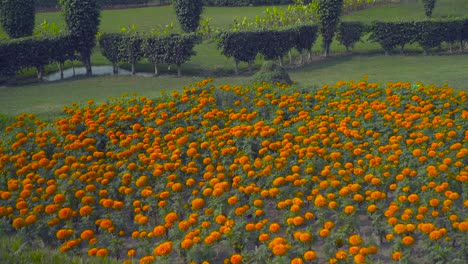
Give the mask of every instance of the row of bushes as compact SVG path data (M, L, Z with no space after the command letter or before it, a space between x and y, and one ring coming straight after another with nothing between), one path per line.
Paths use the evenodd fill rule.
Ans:
M468 41L468 19L454 19L450 20L438 21L432 20L405 22L376 22L369 26L359 22L341 22L337 29L336 39L349 50L354 44L362 39L365 34L371 33L369 39L380 44L387 54L393 51L396 47L400 47L402 52L405 44L417 43L422 47L425 54L432 48L440 47L443 42L449 43L450 47L456 42L460 42L460 50L463 46L463 41ZM301 63L304 52L310 51L317 37L317 25L303 25L289 28L272 30L226 31L219 33L218 38L218 45L222 54L228 57L233 57L236 63L236 74L238 62L246 62L250 64L258 54L262 54L267 60L282 58L286 53L292 49L297 49L301 54Z
M463 41L468 41L468 18L466 19L456 19L440 21L429 20L421 21L397 22L375 22L372 26L370 40L380 44L387 54L399 47L402 53L406 44L417 43L423 48L425 55L432 48L440 47L443 42L449 43L450 49L454 43L459 42L461 50L463 46Z
M175 64L177 67L178 75L181 76L181 65L190 59L191 56L195 55L194 46L201 42L201 36L194 34L180 34L158 35L140 35L136 33L106 33L99 36L99 42L102 54L113 64L114 74L117 73L119 63L124 62L128 63L132 65L132 74L136 74L135 64L143 58L147 58L155 67L155 75L159 75L158 68L158 64Z
M52 63L58 63L63 78L63 66L66 60L75 60L77 49L76 45L77 41L71 34L65 33L53 36L33 37L20 38L4 41L0 41L0 76L9 77L14 76L21 70L29 68L35 68L37 72L37 77L41 80L43 76L45 66Z
M238 72L238 66L239 62L248 62L250 67L252 62L259 53L263 55L265 59L270 60L279 58L281 63L281 58L289 51L294 48L298 50L301 54L301 60L305 52L311 53L311 49L317 38L318 34L318 25L302 25L288 28L273 30L275 29L250 31L226 31L220 32L217 38L219 48L222 54L228 57L233 57L236 63L236 75Z
M150 1L148 0L97 0L100 6L119 5L127 5L142 4L146 4ZM55 8L59 7L59 0L35 0L36 8L42 9L40 8ZM162 1L168 4L171 2L169 1Z

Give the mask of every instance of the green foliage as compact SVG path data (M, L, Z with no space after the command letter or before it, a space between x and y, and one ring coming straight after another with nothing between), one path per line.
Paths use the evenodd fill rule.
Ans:
M19 38L29 36L33 34L35 20L35 9L34 0L0 0L0 23L3 28L6 32L11 38Z
M96 42L96 36L100 22L100 11L97 0L60 0L60 2L67 27L71 34L76 37L78 50L81 55L81 59L86 68L87 75L92 75L91 62L91 54Z
M431 48L440 47L442 42L444 41L444 30L443 23L439 21L431 21L416 21L415 26L417 33L415 40L423 49L426 55Z
M195 45L199 44L201 41L201 37L196 34L191 33L189 34L172 34L162 37L160 44L165 47L166 51L162 57L164 63L169 64L173 64L177 65L178 71L178 76L182 75L181 69L181 65L189 60L192 56L196 54L194 50Z
M62 64L67 60L74 58L76 39L68 33L64 33L53 36L47 36L27 37L0 42L0 61L2 62L0 65L0 76L13 76L20 70L28 68L37 68L38 79L42 79L45 66L53 62L57 62Z
M258 31L257 36L257 44L259 48L259 53L263 55L266 60L280 59L280 65L281 63L281 58L290 50L295 46L296 35L296 31L292 28L285 28L287 29L268 30Z
M136 33L126 33L128 34L123 34L120 43L118 52L124 62L131 64L132 68L132 75L136 75L136 71L135 67L137 62L143 57L142 42L142 38Z
M217 47L221 50L221 54L227 57L233 57L236 63L235 72L238 75L238 62L246 62L250 65L255 59L258 53L257 36L257 32L253 31L221 31L217 36Z
M143 39L142 47L144 54L145 57L153 64L155 69L154 74L155 76L159 75L159 73L157 65L161 63L164 63L164 58L167 48L161 44L164 40L165 36L161 35L150 35L152 36L148 36Z
M319 0L317 4L317 13L319 21L320 28L319 29L323 39L324 56L326 57L329 56L330 51L330 47L334 37L336 29L340 20L343 8L343 0Z
M294 43L294 48L296 48L301 53L305 51L311 51L312 47L317 39L318 35L318 25L312 24L303 24L305 25L300 25L296 27L295 26L296 34L295 39L293 43Z
M201 14L203 10L203 5L202 0L173 0L173 4L177 17L182 29L186 32L194 32L198 29L200 20Z
M203 0L203 4L205 5L214 6L240 6L259 5L280 5L289 4L295 2L294 0Z
M120 5L129 5L142 4L146 4L150 1L148 0L99 0L97 1L99 5L99 6ZM39 8L54 8L59 6L59 0L36 0L36 7Z
M436 0L422 0L424 7L426 17L430 18L432 15L433 10L435 6Z
M112 63L113 67L113 73L116 74L118 73L118 62L119 64L123 60L120 51L120 46L123 38L123 34L119 33L107 33L100 35L100 36L98 40L101 52L104 57L105 57Z
M365 25L361 22L341 22L338 27L337 35L336 37L339 42L346 47L347 52L348 51L353 47L356 42L360 41L366 29Z
M275 84L277 83L288 84L292 84L292 81L290 77L284 68L277 64L272 61L265 61L262 65L259 71L251 78L251 82L255 83L260 84L264 82Z
M417 32L415 27L414 22L374 22L372 26L372 32L370 38L371 41L379 43L387 54L393 51L396 47L400 47L402 53L404 49L404 46L414 41L415 36Z

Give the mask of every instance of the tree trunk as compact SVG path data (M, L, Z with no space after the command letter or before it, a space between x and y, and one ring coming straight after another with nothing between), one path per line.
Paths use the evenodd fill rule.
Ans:
M279 61L279 64L282 68L283 66L283 60L281 56L278 57Z
M76 75L74 62L75 61L71 60L72 67L73 77L77 76Z
M237 60L235 60L235 69L234 69L235 71L235 75L239 75L239 66L238 68L239 64L239 61Z
M324 43L324 57L329 57L330 49L330 43Z
M59 62L58 65L60 73L60 77L62 81L64 78L64 71L63 73L64 69L63 71L64 67L64 63L63 62Z
M134 61L131 65L132 69L132 73L131 73L133 76L137 74L136 73L135 63Z
M253 69L252 68L252 61L250 61L249 60L248 65L249 74L252 74Z
M40 67L36 67L37 77L38 80L41 81L43 80L44 70L44 66L38 66Z
M292 65L293 64L292 59L292 53L290 49L288 53L289 57L289 63Z
M159 76L159 72L157 64L154 64L154 76Z
M115 63L113 63L113 73L114 75L118 74L118 65Z
M177 66L177 76L179 77L183 76L182 75L181 65L179 63Z
M85 59L84 57L84 62L86 69L86 75L88 76L92 76L92 68L91 61L89 56L88 55Z

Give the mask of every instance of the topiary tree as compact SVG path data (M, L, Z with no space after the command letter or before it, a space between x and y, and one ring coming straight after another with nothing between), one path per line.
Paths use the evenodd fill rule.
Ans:
M86 69L86 75L92 75L91 54L96 42L96 36L100 22L100 10L97 0L60 0L60 3L67 27L71 34L75 36L77 40L77 49L81 56L81 59Z
M0 0L0 21L1 25L7 34L12 38L18 38L22 37L31 36L33 33L35 21L35 0Z
M343 0L319 0L317 4L317 13L319 21L319 27L320 33L322 34L323 40L324 56L328 57L330 52L330 48L338 23L339 23L343 8Z
M173 5L179 22L183 31L188 32L194 32L198 29L200 20L201 14L203 10L203 5L202 0L173 0Z
M424 8L426 17L430 18L432 16L433 8L434 10L436 0L423 0Z

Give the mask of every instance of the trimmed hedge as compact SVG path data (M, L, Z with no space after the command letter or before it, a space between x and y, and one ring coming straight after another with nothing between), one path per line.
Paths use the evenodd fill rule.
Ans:
M318 32L318 25L299 25L301 26L271 30L243 31L222 31L217 36L217 45L223 55L227 57L233 57L236 64L235 71L238 75L238 65L240 61L249 63L249 71L251 63L259 53L267 60L279 59L281 64L282 57L295 47L300 53L307 51L311 54L311 49L317 38Z
M425 55L431 48L440 47L443 41L451 45L456 42L461 42L467 39L466 36L465 30L468 19L451 19L449 20L431 20L400 22L374 22L372 26L370 40L379 43L385 51L386 55L391 52L397 47L400 47L400 51L403 52L405 45L416 42L423 48Z
M120 5L127 5L142 4L146 4L150 1L148 0L97 0L99 6ZM36 8L55 8L59 7L59 0L36 0L35 2Z
M101 52L104 57L105 57L112 63L113 67L113 73L116 74L118 73L118 64L123 61L123 59L120 52L120 46L123 38L123 34L119 33L104 33L106 34L101 34L101 35L98 40Z
M363 35L366 31L366 26L361 22L341 22L338 26L337 33L336 37L339 42L346 47L346 51L349 52L350 49L354 47L354 44L361 40L361 39Z
M37 72L37 76L40 81L43 77L45 66L51 63L56 62L62 65L68 59L73 59L76 49L74 43L76 42L72 36L68 34L63 34L55 36L33 37L27 37L0 42L0 61L3 61L0 65L0 76L5 76L10 77L16 75L18 71L28 68L36 68Z
M188 61L195 54L194 47L201 42L201 36L194 34L181 34L159 35L147 35L116 33L105 33L100 36L99 41L102 54L112 62L114 66L114 73L117 73L117 65L121 62L127 62L132 64L132 74L135 74L135 65L142 57L146 58L155 65L155 75L158 75L157 64L176 64L178 71L178 76L182 76L181 65Z
M396 47L400 47L400 51L402 54L404 50L404 46L413 42L417 32L415 27L414 22L374 22L372 26L370 40L376 42L380 44L384 50L386 55L393 51Z

